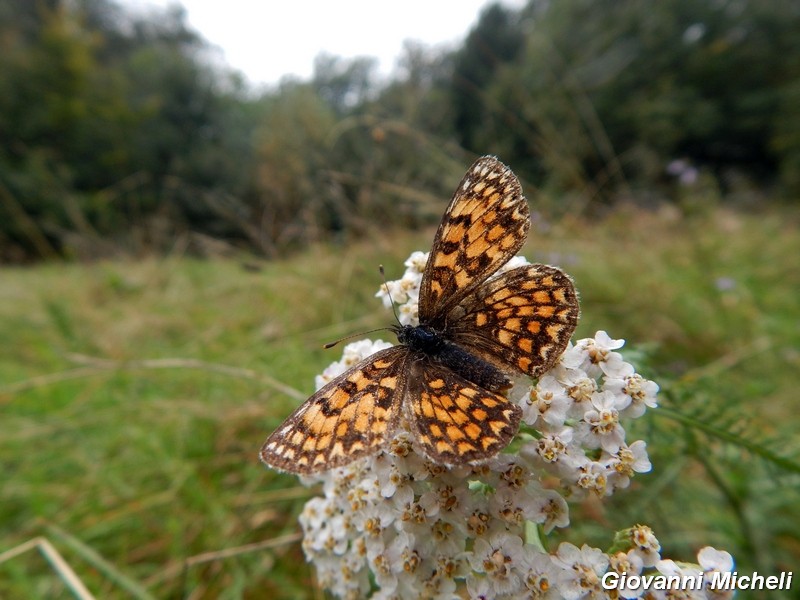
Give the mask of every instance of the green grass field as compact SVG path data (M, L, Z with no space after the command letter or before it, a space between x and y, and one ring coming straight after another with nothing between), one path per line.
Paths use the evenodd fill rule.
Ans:
M432 231L406 236L378 236L350 246L319 246L285 261L161 259L5 268L0 272L0 358L0 553L46 538L96 598L322 598L300 548L296 515L314 491L260 466L256 453L268 433L313 389L313 376L339 357L339 349L322 351L322 343L392 321L373 296L380 283L377 264L385 264L388 278L399 278L409 251L429 248ZM627 357L662 386L661 406L638 421L630 435L646 439L654 469L608 502L571 506L571 528L551 538L608 547L615 529L639 523L651 524L670 558L692 560L698 547L709 544L733 553L739 569L773 573L800 565L800 396L800 241L798 213L783 209L756 215L714 209L701 214L619 212L603 221L551 224L544 235L535 226L525 254L532 261L558 264L574 276L583 303L578 338L602 329L627 340ZM71 598L67 584L41 553L34 549L9 556L0 564L0 598Z

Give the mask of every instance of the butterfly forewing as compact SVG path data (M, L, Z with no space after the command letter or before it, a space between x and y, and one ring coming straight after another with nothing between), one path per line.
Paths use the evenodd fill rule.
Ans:
M511 170L495 158L488 156L477 160L466 173L452 199L437 232L424 270L419 297L419 321L437 328L443 327L445 314L476 287L515 255L525 242L530 223L529 210L518 180Z
M360 457L375 453L392 435L398 423L400 401L404 393L408 352L400 345L376 353L350 369L320 389L303 404L267 439L260 452L261 460L273 468L303 474L307 474L347 464Z
M564 351L578 322L579 308L577 294L569 277L559 269L544 265L526 265L507 272L488 281L454 309L449 317L451 324L448 330L449 339L496 365L536 377L550 368Z
M502 395L482 388L465 379L456 373L426 358L422 358L410 364L406 403L406 409L415 439L420 444L425 455L436 463L447 465L458 465L483 460L496 454L506 446L517 431L522 410Z

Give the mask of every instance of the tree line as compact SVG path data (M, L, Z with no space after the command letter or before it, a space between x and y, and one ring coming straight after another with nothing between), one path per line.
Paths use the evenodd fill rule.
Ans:
M310 81L287 78L270 90L253 90L238 73L217 66L207 43L187 25L186 14L179 6L145 16L128 13L110 0L4 0L0 8L0 260L8 262L172 251L177 243L201 253L217 247L242 248L271 258L318 240L346 237L380 225L411 227L436 221L459 176L476 154L496 153L555 211L589 210L623 200L640 203L674 200L677 188L702 178L725 201L746 197L795 199L800 190L800 4L779 0L632 0L531 0L519 11L494 4L486 9L460 46L447 52L408 42L396 72L389 81L379 81L374 59L319 55Z

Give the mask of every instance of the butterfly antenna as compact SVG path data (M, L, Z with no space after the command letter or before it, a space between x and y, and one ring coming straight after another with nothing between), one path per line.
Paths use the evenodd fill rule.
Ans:
M380 328L349 335L332 342L327 343L322 347L325 349L329 349L346 340L379 331L392 331L392 328L386 327ZM396 320L400 324L399 318L395 308L395 305L386 281L385 273L383 265L379 265L379 270L383 280L384 287L390 299L392 310Z
M400 324L399 317L396 311L395 304L392 298L390 290L386 281L384 266L379 264L379 270L383 280L384 288L390 300L391 307L396 320L398 324Z
M333 347L346 340L376 332L381 331L387 331L391 329L384 327L374 329L349 335L341 338L335 341L324 344L323 349L329 349Z

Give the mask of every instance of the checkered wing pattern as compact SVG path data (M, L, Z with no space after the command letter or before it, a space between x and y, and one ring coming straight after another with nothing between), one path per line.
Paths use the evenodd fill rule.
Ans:
M516 371L534 377L550 369L566 348L579 319L579 304L577 294L570 278L558 268L538 264L519 267L490 280L480 287L449 314L448 339L502 369Z
M419 298L419 321L436 328L444 328L444 318L449 311L518 252L525 242L530 223L529 209L518 180L511 170L494 157L486 156L475 162L466 173L452 199L437 231L423 275Z
M411 363L405 407L414 437L421 446L425 455L436 463L447 465L461 465L483 460L496 454L506 446L517 431L522 411L502 395L477 386L454 372L428 359L423 359Z
M308 474L344 465L360 457L374 453L391 439L398 422L400 400L403 396L407 372L406 364L409 354L403 346L396 346L379 352L364 360L324 386L293 412L286 420L267 440L261 449L260 456L263 462L276 469L302 474Z

